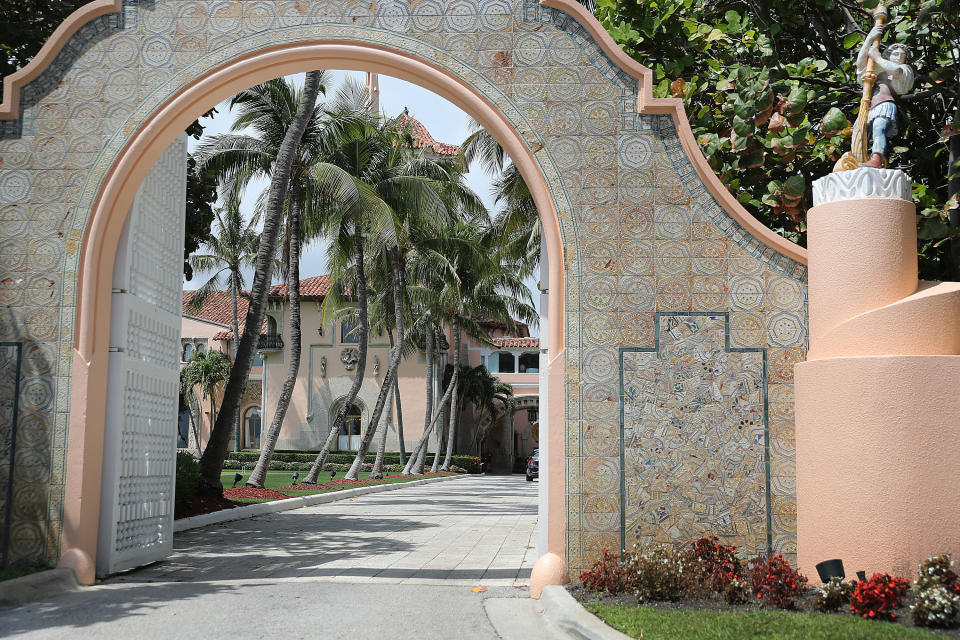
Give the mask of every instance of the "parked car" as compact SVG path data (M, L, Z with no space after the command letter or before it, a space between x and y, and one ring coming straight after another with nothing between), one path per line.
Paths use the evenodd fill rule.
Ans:
M539 469L539 451L537 448L527 460L526 471L526 481L533 481L533 479L538 477Z

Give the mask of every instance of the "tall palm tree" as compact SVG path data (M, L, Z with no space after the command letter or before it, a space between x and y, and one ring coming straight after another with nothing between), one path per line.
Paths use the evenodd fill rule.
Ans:
M434 422L449 399L451 407L456 409L463 333L480 342L489 342L489 336L482 321L490 319L509 325L515 324L515 319L535 325L538 320L530 294L514 264L497 245L498 241L483 222L477 219L461 218L448 228L442 236L435 237L430 244L421 249L413 266L414 278L419 283L411 293L431 309L434 316L452 328L453 374L439 406L434 409ZM451 410L446 437L445 458L442 470L449 470L457 424L457 410ZM415 449L419 455L430 434L428 428ZM416 466L410 466L407 472L420 472Z
M271 176L271 183L257 255L254 278L251 289L251 298L234 364L224 395L221 412L216 421L207 447L200 461L201 476L199 490L201 494L222 494L220 474L226 455L230 431L236 418L243 393L246 388L260 330L264 320L267 294L272 280L274 258L293 168L301 142L313 115L322 80L321 71L307 72L302 96L274 154L270 155L260 144L254 161L241 169L224 165L223 176L229 179L252 174L251 167ZM218 154L207 154L209 167L216 164L208 159Z
M196 272L213 272L205 283L193 294L188 309L198 313L211 293L222 290L226 284L231 294L232 304L233 356L235 360L239 331L238 298L245 285L242 269L253 267L258 243L258 234L256 230L257 216L245 221L239 207L240 201L239 194L234 192L227 195L225 205L215 210L215 228L208 233L200 248L201 253L195 253L190 256L189 263ZM240 427L238 414L235 426L235 449L239 449Z
M355 302L357 307L359 356L352 385L339 408L322 447L303 483L316 483L320 470L335 442L348 410L357 396L365 374L369 333L368 300L368 284L365 265L365 243L367 234L379 236L392 218L392 210L371 186L377 179L383 157L391 151L391 144L385 140L376 117L367 112L368 99L365 90L357 83L348 81L340 88L334 101L337 110L360 115L343 131L326 162L316 164L312 170L314 179L329 202L335 203L324 222L324 234L329 238L328 265L331 275L330 291L323 301L324 316L329 315Z
M542 226L535 203L528 187L516 165L509 161L502 146L471 117L468 124L471 133L462 143L458 161L463 167L478 162L483 170L494 178L491 187L495 205L498 209L490 232L500 239L501 248L516 260L524 277L532 275L540 263L540 254L542 238Z

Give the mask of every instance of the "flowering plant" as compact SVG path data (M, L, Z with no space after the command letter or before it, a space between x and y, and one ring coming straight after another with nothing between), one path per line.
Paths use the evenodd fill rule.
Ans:
M918 566L918 577L914 584L919 591L937 586L942 586L955 595L960 595L960 581L958 581L958 575L954 570L954 563L950 554L942 554L938 556L930 557Z
M734 576L727 583L723 591L724 600L731 605L741 605L749 602L750 596L750 589L746 580L739 576Z
M614 594L634 589L635 578L633 573L625 569L618 555L610 552L604 548L599 559L595 561L591 568L581 573L581 584L586 589Z
M960 611L960 596L943 585L939 584L919 591L914 605L910 608L913 620L918 626L937 627L949 627L954 625Z
M709 536L689 543L682 553L683 560L688 569L689 590L693 593L703 594L714 593L723 594L729 582L742 573L742 567L739 559L736 555L736 547L720 545L717 536Z
M764 606L786 609L793 607L794 598L802 594L807 578L791 567L790 563L782 558L782 554L768 558L755 558L750 561L748 566L751 590L757 599L761 601Z
M897 615L893 612L902 602L904 593L909 585L908 581L902 578L876 573L869 580L858 582L851 596L851 610L865 618L891 621L895 619Z
M826 583L819 586L813 604L813 608L819 611L830 612L839 610L844 604L848 604L850 601L851 594L856 585L855 581L846 582L838 576L835 576Z
M679 552L673 546L655 548L633 556L630 565L633 573L636 577L637 596L639 601L677 601L686 593L687 585L684 560Z

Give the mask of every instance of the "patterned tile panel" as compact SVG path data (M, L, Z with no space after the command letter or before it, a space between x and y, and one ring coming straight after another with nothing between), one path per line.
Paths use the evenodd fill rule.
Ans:
M0 327L0 340L13 340L40 351L46 364L24 378L32 403L28 408L43 438L49 474L44 476L46 507L23 536L33 557L56 557L62 497L78 260L92 205L108 171L131 136L165 101L206 72L268 46L323 40L370 44L424 59L477 90L501 112L530 148L553 196L565 247L566 400L568 560L574 572L604 547L618 547L623 530L635 531L648 515L620 500L620 479L639 489L645 480L621 464L626 452L619 439L621 403L618 381L622 349L655 349L658 318L704 313L727 317L730 349L763 349L767 355L766 387L771 409L770 444L773 549L794 551L792 365L804 357L807 337L805 268L759 243L720 207L698 177L681 146L672 117L636 113L637 81L615 66L582 26L563 12L540 6L536 0L248 0L125 0L122 12L101 17L80 29L46 72L24 88L20 119L0 122ZM679 488L663 499L679 505L684 494Z

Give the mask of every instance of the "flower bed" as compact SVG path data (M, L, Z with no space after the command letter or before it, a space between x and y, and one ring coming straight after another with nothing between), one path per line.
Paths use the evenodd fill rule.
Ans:
M743 623L741 619L759 615L764 611L784 610L778 619L788 628L794 619L798 633L818 619L802 612L816 611L833 616L865 618L867 638L896 637L898 632L914 637L946 636L960 639L960 583L949 555L935 556L920 565L916 582L883 574L875 574L865 581L843 581L836 579L819 587L808 587L806 578L781 556L756 557L744 562L737 558L735 547L722 546L716 538L709 537L675 548L668 546L635 550L622 557L605 550L594 564L580 575L580 584L571 587L571 593L589 608L611 622L629 619L650 621L658 617L652 611L663 611L665 616L676 618L685 612L707 611L715 612L701 618L721 627L729 622L732 629ZM939 629L936 635L916 629L907 632L903 627L930 627ZM672 640L706 637L692 633L688 635L670 636ZM660 638L650 627L643 636L647 640ZM802 637L785 634L776 638Z
M237 487L237 488L224 489L223 496L229 499L252 499L281 500L290 498L292 496L270 489L264 489L249 487Z

